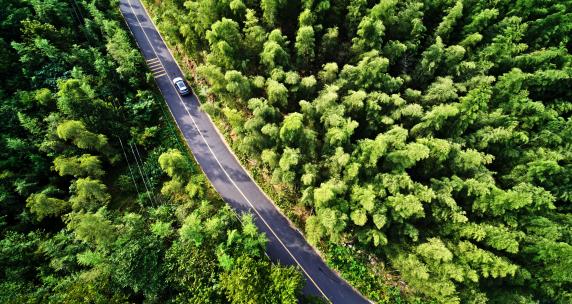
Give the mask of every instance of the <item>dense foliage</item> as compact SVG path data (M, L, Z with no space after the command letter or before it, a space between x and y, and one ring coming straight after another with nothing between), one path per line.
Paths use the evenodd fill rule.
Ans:
M240 218L223 203L191 160L161 107L162 99L153 86L153 79L124 26L117 1L93 0L0 0L0 117L2 121L0 128L0 303L296 303L304 280L296 269L272 265L264 255L265 240L247 214Z
M309 240L316 244L351 244L390 264L412 290L422 297L445 303L467 302L472 303L570 303L572 299L572 97L571 89L572 2L568 0L403 0L302 0L225 0L169 0L149 2L166 37L184 48L185 52L200 64L197 71L208 82L217 102L208 107L223 113L236 139L234 147L271 175L273 184L289 185L297 194L297 207L306 207L305 231ZM373 299L382 297L367 291Z

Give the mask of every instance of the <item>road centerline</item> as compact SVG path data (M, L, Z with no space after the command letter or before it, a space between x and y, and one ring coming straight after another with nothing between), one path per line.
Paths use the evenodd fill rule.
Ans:
M195 128L201 137L203 141L209 150L210 153L221 169L225 174L227 178L251 207L253 210L263 222L298 266L306 275L320 293L331 303L331 301L310 275L282 241L263 217L230 176L210 146L187 107L185 103L176 90L173 83L171 83L171 88L175 90L175 94L185 109L188 115L191 119ZM163 63L151 41L144 29L139 18L135 12L131 2L131 0L127 0L129 7L136 19L140 29L141 29L151 49L161 64L164 69ZM166 48L167 47L165 42L161 39Z

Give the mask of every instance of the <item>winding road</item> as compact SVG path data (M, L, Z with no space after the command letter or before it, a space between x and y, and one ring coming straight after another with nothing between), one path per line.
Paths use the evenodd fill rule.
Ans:
M120 0L120 10L145 59L168 106L172 115L198 163L214 187L224 200L240 213L247 212L253 214L257 227L267 235L268 241L266 252L273 261L286 265L296 265L303 273L307 281L303 293L318 296L332 303L370 303L366 299L330 269L316 252L306 241L303 235L295 228L291 224L251 178L230 150L206 113L201 110L198 98L193 94L180 97L172 83L174 77L184 77L183 74L142 4L139 0Z

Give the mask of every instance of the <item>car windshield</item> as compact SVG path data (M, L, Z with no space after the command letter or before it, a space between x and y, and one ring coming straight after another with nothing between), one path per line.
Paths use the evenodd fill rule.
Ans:
M182 89L186 89L186 87L182 81L179 81L176 83L179 88Z

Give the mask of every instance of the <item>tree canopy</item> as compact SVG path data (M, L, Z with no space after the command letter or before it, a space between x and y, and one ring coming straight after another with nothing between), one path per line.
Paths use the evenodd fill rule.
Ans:
M0 0L0 118L4 121L0 127L0 303L244 303L244 299L259 299L273 303L298 303L305 280L297 269L271 263L264 254L266 239L257 229L251 216L235 214L213 190L178 138L171 117L166 114L161 96L119 13L117 1ZM250 98L250 79L239 72L243 61L235 58L240 55L242 35L236 22L226 19L212 29L207 44L219 50L210 57L214 67L237 68L220 75L229 82L222 89L243 96L245 104ZM252 20L252 40L263 43L257 21ZM245 7L234 1L233 10L240 11ZM284 97L277 97L279 103L285 103Z
M187 28L199 17L209 32L217 31L222 23L232 24L232 35L220 36L233 49L224 63L209 60L221 51L211 43L211 35L200 30L182 31L169 37L193 61L208 68L198 68L215 100L211 107L226 115L214 118L227 123L236 149L266 188L278 190L277 199L291 217L304 228L308 239L323 250L345 277L373 300L383 302L392 292L382 286L394 284L408 297L443 303L568 303L572 299L570 270L572 255L571 221L572 123L570 102L572 1L545 1L242 1L241 9L214 8L210 15L198 17L199 10L173 11L177 1L169 0L160 5L147 1L162 27ZM192 7L207 7L211 1L192 0ZM186 47L187 36L195 40L199 48ZM186 18L167 19L172 14L184 14Z

